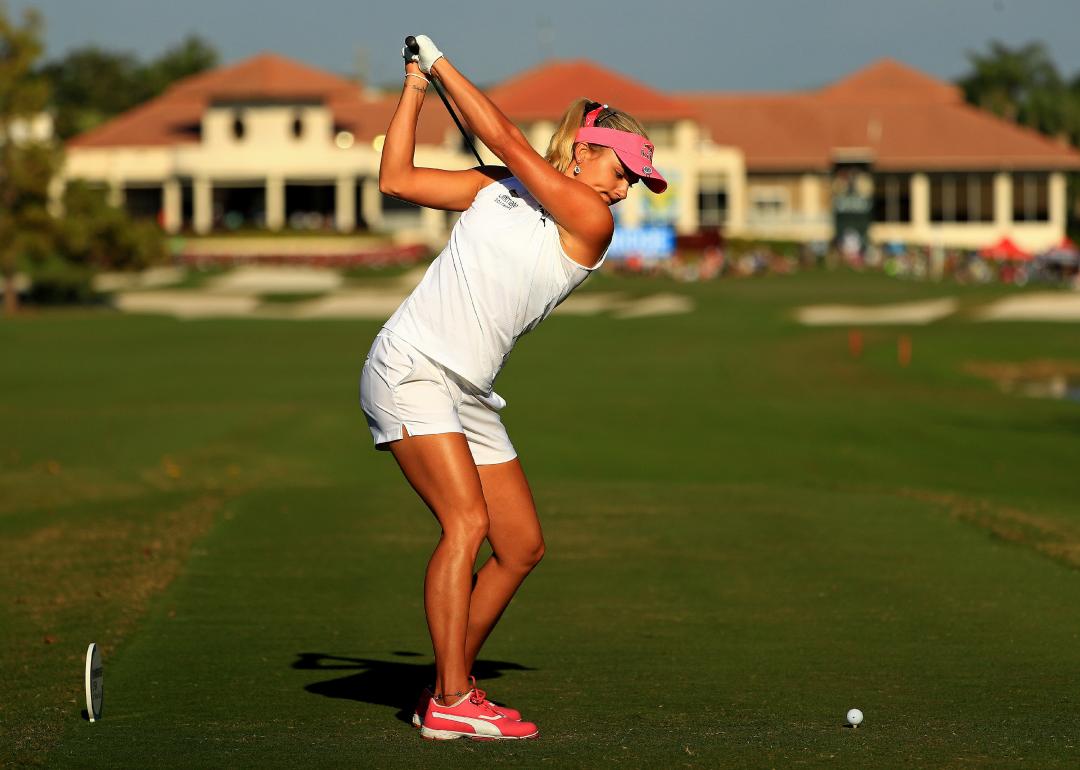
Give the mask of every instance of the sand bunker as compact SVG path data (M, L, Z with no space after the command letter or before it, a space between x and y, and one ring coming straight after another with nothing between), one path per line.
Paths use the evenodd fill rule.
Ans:
M385 320L395 311L407 294L373 289L358 289L334 293L318 299L296 304L292 307L282 306L271 309L264 305L258 314L263 317L271 317L302 319L320 319L341 318Z
M586 293L570 296L556 309L555 313L573 315L590 316L609 311L614 307L625 301L624 295L616 293L597 293Z
M117 291L165 287L178 283L185 277L185 270L174 266L161 266L147 269L141 272L103 272L95 275L92 281L92 286L95 291L108 293Z
M259 304L257 296L222 296L190 291L148 291L146 292L128 292L119 294L114 297L114 306L123 312L171 315L180 318L239 317L250 316Z
M251 266L238 268L210 282L206 288L207 292L218 294L272 294L329 292L339 288L343 282L342 276L335 271L313 268L291 267L266 267Z
M845 325L886 325L890 324L925 325L950 315L956 311L959 302L954 298L949 297L939 299L915 302L868 306L844 305L817 305L798 308L795 312L795 318L802 324L812 326Z
M410 273L392 286L381 288L341 289L311 300L292 302L261 302L257 293L283 293L287 291L278 284L275 291L268 290L266 282L260 285L260 292L241 291L232 284L230 290L201 291L197 290L129 292L116 294L114 305L123 312L163 314L181 318L246 317L265 319L353 319L384 320L390 316L406 296L419 276ZM619 319L629 319L692 312L694 305L691 299L681 295L661 293L641 298L628 298L618 293L595 293L569 298L556 312L574 315L595 315L606 312ZM296 283L291 283L289 291L301 292ZM255 283L256 275L248 285Z
M614 310L613 316L618 319L627 319L680 314L691 312L695 308L692 299L683 295L660 293L624 303Z
M618 293L602 293L598 292L571 296L557 309L555 313L586 316L592 316L609 311L615 318L626 319L687 313L694 311L693 299L682 295L662 293L639 298L628 298Z
M1071 322L1080 321L1080 293L1039 292L1001 299L976 312L974 318L981 321L1042 321Z

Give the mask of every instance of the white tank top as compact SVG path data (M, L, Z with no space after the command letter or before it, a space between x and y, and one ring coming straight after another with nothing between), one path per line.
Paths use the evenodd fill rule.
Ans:
M511 177L483 188L453 227L448 244L430 266L419 284L383 327L474 386L480 394L491 394L495 379L519 337L533 329L604 261L607 251L593 268L585 268L564 253L556 223L518 179Z

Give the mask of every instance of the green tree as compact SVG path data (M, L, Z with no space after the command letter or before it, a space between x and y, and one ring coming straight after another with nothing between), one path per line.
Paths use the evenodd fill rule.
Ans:
M1062 76L1044 45L1038 41L1012 48L1001 41L992 41L986 53L968 52L971 71L957 81L968 101L1000 116L1055 138L1067 140L1074 146L1080 146L1080 72L1069 79ZM1070 174L1068 178L1068 193L1069 231L1075 234L1080 228L1080 174Z
M218 54L210 45L197 36L192 35L144 65L132 54L107 50L96 46L89 46L70 51L63 57L45 64L40 72L52 83L57 135L65 140L96 127L111 118L161 94L175 81L218 65Z
M173 83L187 77L218 66L219 58L215 49L196 35L190 35L179 44L167 50L163 54L139 70L139 77L143 91L142 100L150 99L162 93Z
M46 64L40 72L51 84L56 118L55 127L58 136L65 140L96 127L110 118L128 109L136 103L135 96L141 92L137 61L130 55L109 51L93 46L72 50L61 59Z
M64 217L56 224L56 249L70 265L95 270L140 270L164 260L168 253L159 227L152 221L133 221L124 209L107 204L104 191L79 180L69 184L63 197Z
M34 74L33 65L42 52L42 18L35 10L26 10L20 24L9 18L5 4L0 4L0 273L3 279L4 311L8 316L18 310L14 277L22 261L46 256L51 248L52 221L48 211L48 186L60 164L60 155L53 141L39 141L24 135L26 127L44 113L49 97L48 85L44 78Z
M1060 94L1066 86L1043 43L1034 42L1013 48L1000 41L991 41L988 53L967 52L971 71L958 81L968 101L1007 119L1046 131L1045 122L1053 123L1058 119L1046 103L1046 94Z

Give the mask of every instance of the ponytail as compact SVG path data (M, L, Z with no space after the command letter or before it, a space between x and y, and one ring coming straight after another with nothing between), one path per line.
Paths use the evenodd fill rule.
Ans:
M564 114L557 129L552 136L544 159L560 172L564 173L570 166L572 161L577 132L581 128L588 111L602 105L585 98L579 98L573 102ZM639 122L629 114L612 108L607 108L601 112L596 123L598 127L630 132L648 138L647 133ZM598 148L590 144L590 148L594 150Z

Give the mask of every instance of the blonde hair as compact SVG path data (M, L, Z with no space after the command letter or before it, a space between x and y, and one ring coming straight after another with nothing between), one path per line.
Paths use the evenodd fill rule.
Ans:
M573 102L563 116L549 143L545 159L560 172L564 172L569 168L572 161L577 131L581 128L588 111L603 105L585 98L579 98ZM595 126L634 133L649 138L640 122L627 113L611 108L604 108L599 115ZM599 149L598 145L589 144L590 149L595 150Z

